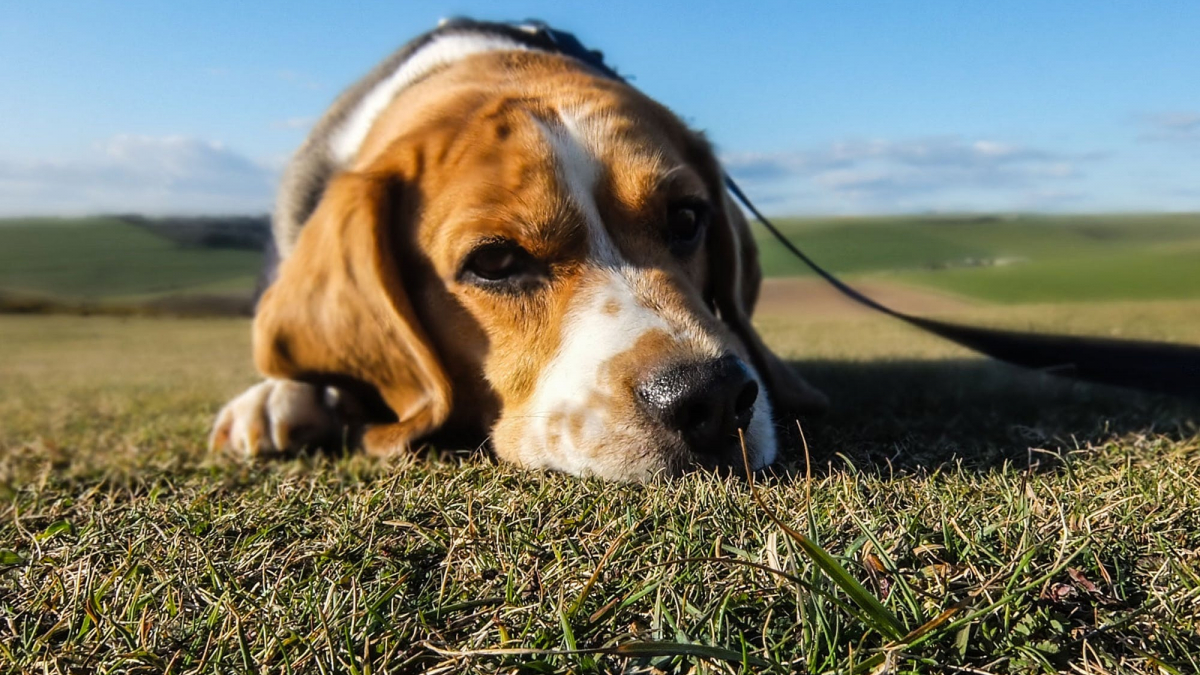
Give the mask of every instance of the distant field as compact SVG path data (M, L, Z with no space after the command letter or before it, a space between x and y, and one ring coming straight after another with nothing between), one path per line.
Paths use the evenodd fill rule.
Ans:
M1146 248L1136 247L1126 251L1073 255L999 267L899 273L895 277L903 282L933 287L985 300L1012 303L1088 300L1184 299L1200 297L1200 246L1179 244L1175 247Z
M859 283L918 286L988 302L1007 303L1200 298L1200 214L1167 214L1159 215L972 217L915 216L901 217L779 219L779 224L798 245L829 269ZM249 297L262 260L258 253L242 249L189 245L163 236L162 231L137 226L112 217L75 219L0 219L0 291L91 301L138 301L162 296L227 295ZM802 265L757 227L767 276L812 276Z
M919 285L993 302L1037 302L1136 299L1183 299L1200 297L1200 214L1166 214L1160 215L976 217L908 217L824 219L782 219L777 222L800 248L831 270L853 279L878 278ZM760 230L763 266L769 276L810 275L806 268Z
M253 251L183 246L148 230L131 225L114 218L98 217L78 219L0 219L0 289L58 297L96 300L184 293L248 293L252 290L262 255Z

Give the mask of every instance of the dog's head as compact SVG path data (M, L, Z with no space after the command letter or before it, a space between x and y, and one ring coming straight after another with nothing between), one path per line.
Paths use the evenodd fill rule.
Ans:
M470 57L404 92L377 118L351 169L333 178L271 289L261 301L256 324L256 361L267 375L302 379L351 378L373 386L399 420L373 442L401 443L445 427L475 425L489 433L497 456L524 465L628 480L701 466L741 464L738 429L744 429L751 463L760 467L774 461L777 449L772 407L791 411L820 405L822 398L767 350L749 322L761 275L746 222L724 193L721 171L708 145L667 110L626 85L597 77L568 59L548 54L507 52Z

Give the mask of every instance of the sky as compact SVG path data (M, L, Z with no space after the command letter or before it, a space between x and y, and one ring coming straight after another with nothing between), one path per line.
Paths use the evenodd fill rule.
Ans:
M262 213L269 210L280 171L311 125L338 93L400 45L448 15L497 20L537 18L574 33L645 92L663 102L714 142L727 169L768 213L801 215L948 212L1077 212L1200 211L1200 3L1192 2L757 2L504 2L168 2L46 1L0 4L0 215L71 215L102 212L187 213Z

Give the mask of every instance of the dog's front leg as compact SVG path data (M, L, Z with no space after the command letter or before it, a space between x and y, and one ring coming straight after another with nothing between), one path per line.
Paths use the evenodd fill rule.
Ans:
M426 431L433 426L427 413L423 411L412 418L391 423L372 425L366 428L362 435L362 445L367 454L378 457L390 457L402 454L412 449L414 442L424 436Z
M251 387L225 405L218 414L209 437L209 451L229 449L249 457L292 452L305 448L326 447L341 447L349 430L358 421L357 404L344 390L327 386L319 386L296 381L271 378Z

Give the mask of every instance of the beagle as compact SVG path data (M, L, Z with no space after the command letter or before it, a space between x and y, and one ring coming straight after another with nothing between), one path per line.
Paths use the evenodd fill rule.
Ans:
M749 321L761 283L757 252L746 221L724 192L721 170L708 143L661 104L550 46L524 27L456 20L411 42L339 97L295 155L283 179L272 231L281 260L276 277L258 304L253 330L254 360L266 379L234 399L218 414L209 445L252 454L281 452L340 438L347 427L357 429L356 440L370 453L396 453L425 438L486 437L498 458L523 466L622 480L641 480L694 467L741 466L740 428L754 468L770 464L777 456L776 425L787 415L824 406L824 398L767 349Z

